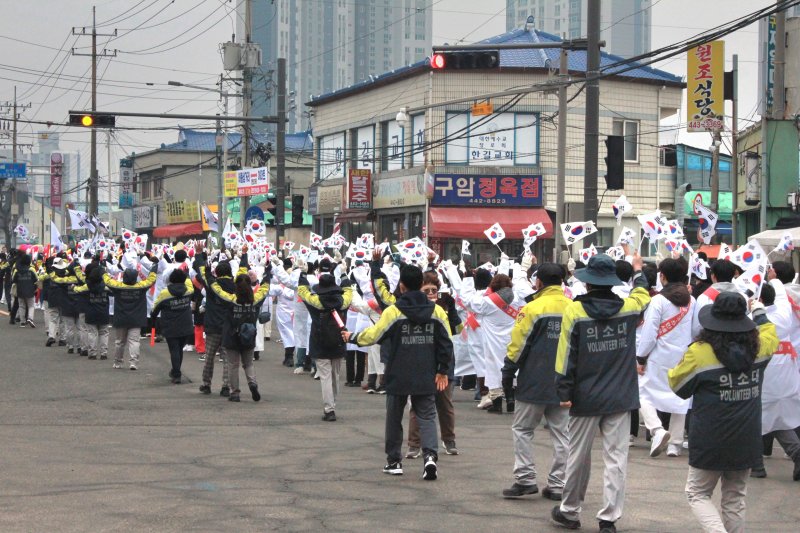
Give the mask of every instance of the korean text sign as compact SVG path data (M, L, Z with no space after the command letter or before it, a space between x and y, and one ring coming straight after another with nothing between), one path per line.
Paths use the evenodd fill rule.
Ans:
M724 112L724 41L713 41L688 50L687 55L687 132L698 132L722 130L723 126Z
M225 197L239 197L266 194L269 192L269 171L268 167L259 167L257 168L245 169L237 171L229 171L224 173L224 193Z
M480 206L518 206L539 207L543 205L542 175L516 175L512 176L488 175L436 174L434 180L434 190L432 205L447 206L475 205Z
M371 186L371 171L367 169L350 169L348 179L348 209L370 209L372 197Z

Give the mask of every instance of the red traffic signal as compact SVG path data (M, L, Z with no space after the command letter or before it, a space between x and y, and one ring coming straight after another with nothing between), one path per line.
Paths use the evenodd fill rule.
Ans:
M437 52L432 55L430 59L431 68L435 70L487 70L498 69L500 66L499 50L480 50L478 51L467 51Z

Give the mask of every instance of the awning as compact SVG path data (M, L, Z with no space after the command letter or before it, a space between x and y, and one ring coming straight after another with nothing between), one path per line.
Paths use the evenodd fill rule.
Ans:
M371 216L373 212L371 211L353 211L349 212L345 212L340 214L335 217L335 222L363 222L374 219Z
M429 213L430 236L438 238L485 238L484 231L495 223L499 223L509 239L522 239L522 230L535 223L542 223L547 231L541 238L553 239L553 224L545 208L510 208L474 207L431 207Z
M158 238L171 238L195 236L199 236L203 234L202 225L200 221L196 222L166 225L157 227L153 230L153 237Z

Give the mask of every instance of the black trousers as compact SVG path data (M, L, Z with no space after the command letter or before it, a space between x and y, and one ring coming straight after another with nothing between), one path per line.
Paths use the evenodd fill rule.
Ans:
M362 382L364 378L366 363L366 352L351 350L346 351L346 381L349 383L358 382Z
M170 372L170 377L176 378L181 376L181 369L183 357L183 349L186 343L186 337L180 336L182 337L167 337L166 340L170 355L172 368Z

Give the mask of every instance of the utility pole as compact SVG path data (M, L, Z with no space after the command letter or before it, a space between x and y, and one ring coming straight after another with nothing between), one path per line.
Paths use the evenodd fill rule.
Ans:
M588 4L587 22L588 30L587 65L585 133L584 192L584 220L597 222L598 212L598 153L599 131L599 108L600 92L599 83L600 51L601 0L590 0ZM596 240L594 236L589 236L590 243ZM561 230L557 227L556 232Z
M251 114L252 94L252 69L247 65L245 65L242 72L243 78L243 86L242 115L247 117ZM242 126L243 130L241 153L242 153L242 169L250 168L250 124L245 122ZM245 18L244 22L245 40L244 53L249 56L250 51L248 46L251 41L252 21L252 0L245 0ZM249 204L249 197L245 196L240 199L240 220L243 228L246 221L245 217Z
M3 187L3 182L8 182L8 193L1 196L5 198L5 205L0 205L0 217L4 222L2 228L5 234L7 246L16 243L16 235L9 231L16 222L13 217L18 216L19 211L14 211L14 206L19 209L17 202L16 179L8 179L0 181L0 192ZM14 98L12 102L7 102L0 104L0 107L6 108L12 115L12 127L11 131L12 143L12 162L17 163L17 151L20 146L17 141L18 127L18 120L21 110L32 107L30 103L26 104L20 104L17 100L17 88L15 84L14 89Z
M738 198L739 155L738 150L738 54L734 54L732 58L732 81L733 85L731 138L732 146L731 154L732 160L731 168L732 198L732 208L731 225L732 237L731 242L734 246L738 243L737 234L738 224L737 220Z
M277 200L276 205L276 249L280 250L280 241L284 234L285 217L284 213L286 192L285 186L286 120L287 113L286 102L287 93L286 80L286 68L287 64L285 58L278 58L277 62L278 70L278 86L277 115L278 119L276 132L277 156L277 169L275 199Z
M97 52L97 37L115 37L117 34L117 30L110 34L97 33L96 26L96 7L93 6L93 22L90 34L85 27L81 28L79 32L77 27L72 27L72 34L80 36L91 36L92 48L92 53L88 54L76 53L74 47L72 50L72 56L91 56L91 62L92 86L91 89L91 110L94 114L97 108L97 61L98 57L116 57L116 49L111 52L105 49L99 54ZM97 140L96 127L91 127L90 152L90 174L88 192L88 207L87 211L91 214L96 215L98 210L98 189L99 179L97 167Z
M721 137L721 130L717 130L712 133L713 139L712 144L711 181L711 190L710 209L718 213L719 211L719 169L720 159Z
M111 217L112 209L112 201L111 194L112 196L111 161L111 140L112 130L108 129L106 132L107 163L107 209L109 226L113 231L113 226Z
M556 212L556 227L554 231L555 242L554 255L554 262L559 262L558 255L561 251L562 237L560 229L565 217L564 209L565 185L566 144L567 140L567 86L564 84L559 87L558 93L559 101L558 113L557 152ZM567 49L561 49L559 75L561 82L565 82L568 75L568 53Z

